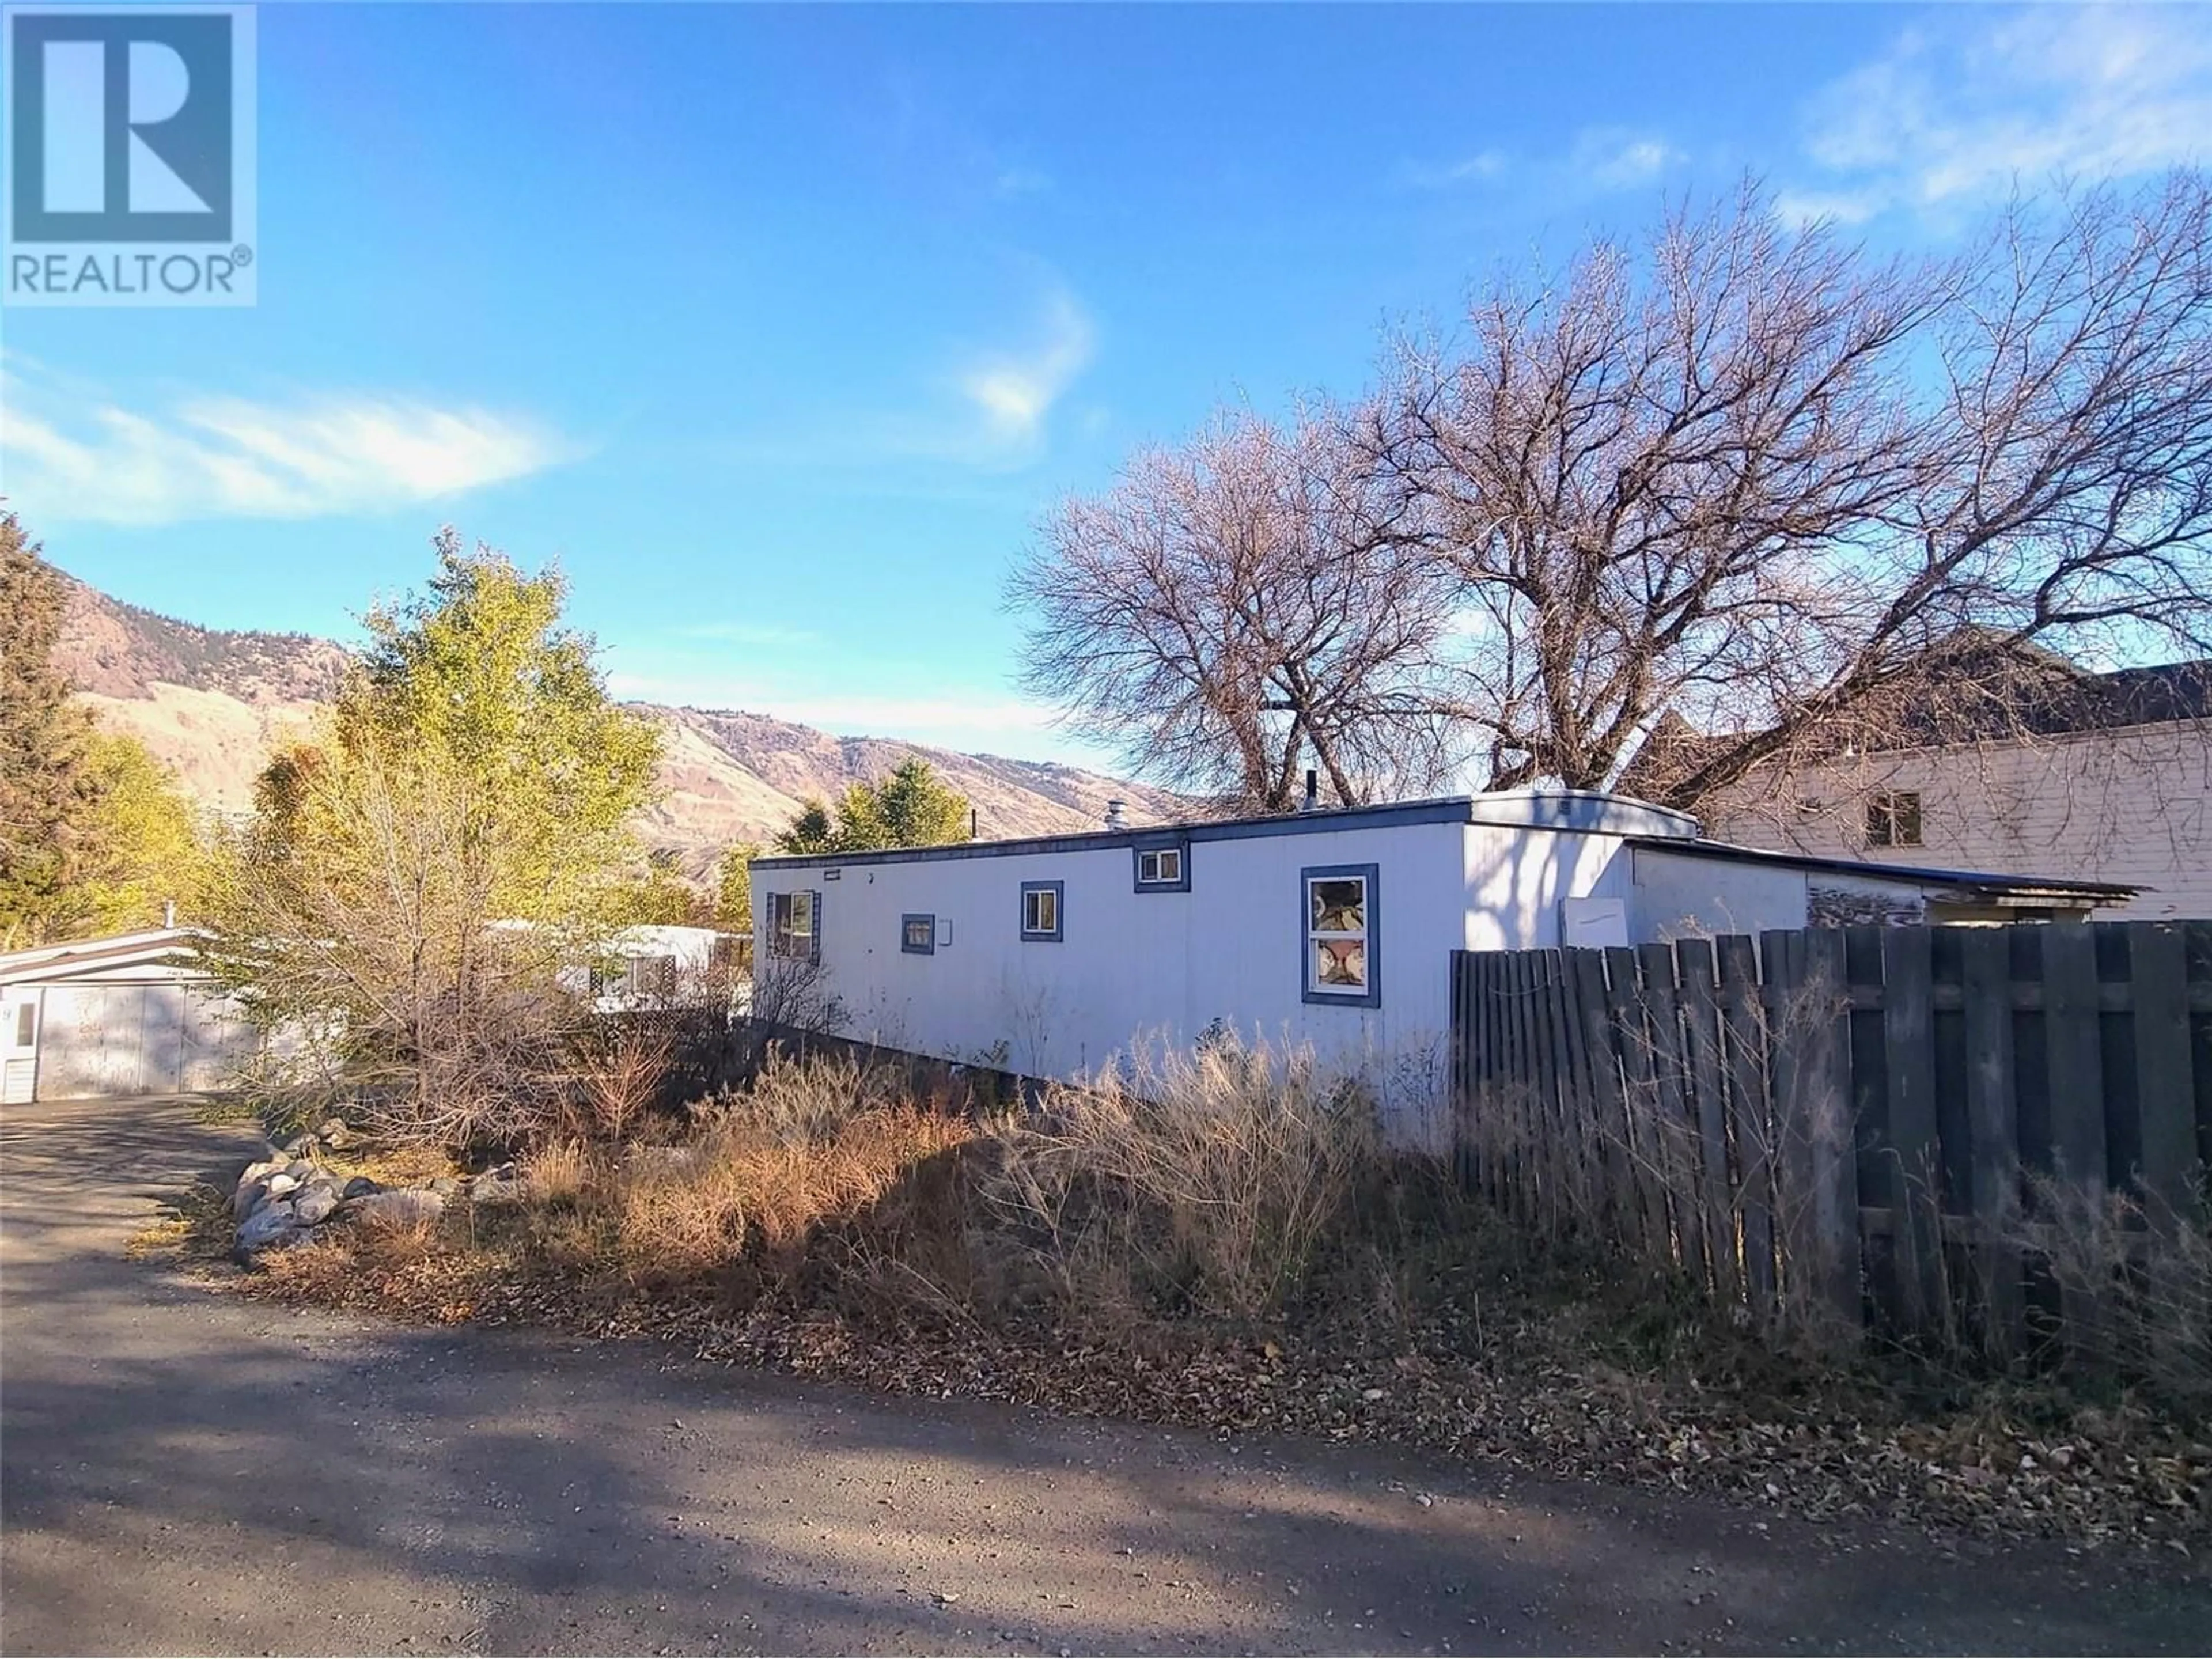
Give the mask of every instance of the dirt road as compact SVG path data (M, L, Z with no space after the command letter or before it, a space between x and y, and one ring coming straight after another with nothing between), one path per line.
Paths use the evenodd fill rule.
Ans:
M521 1330L418 1330L246 1304L125 1256L125 1243L185 1180L247 1158L245 1132L198 1126L181 1103L10 1107L0 1124L0 1639L6 1652L916 1652L2186 1651L2212 1649L2212 1590L2186 1565L2042 1550L1948 1555L1918 1540L1802 1526L1715 1504L1521 1479L1375 1453L1054 1419L1000 1407L878 1398L694 1364L654 1346L590 1346Z

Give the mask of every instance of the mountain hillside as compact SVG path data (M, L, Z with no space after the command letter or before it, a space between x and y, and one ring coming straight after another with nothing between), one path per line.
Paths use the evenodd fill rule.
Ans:
M646 813L641 827L648 844L674 849L696 875L732 842L767 839L792 819L807 796L832 797L851 781L878 779L910 754L926 757L976 809L979 831L986 839L1067 832L1100 826L1109 799L1123 799L1131 823L1162 821L1184 811L1175 796L1073 767L955 751L888 739L845 737L747 712L636 705L664 726L663 799ZM207 629L128 605L70 578L70 602L58 655L104 723L141 738L195 797L222 811L245 811L270 744L289 730L303 730L341 683L349 659L342 646L311 635Z

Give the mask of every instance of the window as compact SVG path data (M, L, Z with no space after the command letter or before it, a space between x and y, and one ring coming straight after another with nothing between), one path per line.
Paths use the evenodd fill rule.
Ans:
M1377 866L1364 865L1308 868L1302 872L1304 908L1303 955L1303 995L1305 1001L1372 1007L1379 1006L1379 939L1376 907L1379 885Z
M819 892L801 890L770 895L769 953L773 957L819 962Z
M1054 881L1024 883L1021 888L1021 938L1026 941L1060 942L1063 939L1064 883Z
M901 948L903 952L915 954L934 954L936 942L936 919L933 914L907 914L902 915Z
M1139 845L1133 848L1135 890L1139 892L1187 892L1190 890L1188 844L1178 842L1162 844Z
M35 1035L36 1005L28 1001L20 1004L17 1010L15 1045L19 1048L33 1047Z
M1923 844L1922 797L1918 792L1881 791L1870 795L1868 800L1866 836L1869 847L1918 847Z

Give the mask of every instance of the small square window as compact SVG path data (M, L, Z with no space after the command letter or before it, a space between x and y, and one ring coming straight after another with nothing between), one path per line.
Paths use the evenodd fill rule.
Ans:
M33 1046L35 1035L36 1007L33 1002L26 1001L18 1006L16 1020L15 1047L27 1048Z
M1133 848L1134 885L1138 892L1187 892L1190 890L1188 848L1186 843L1177 842L1166 844L1139 845Z
M1920 847L1923 843L1923 818L1922 797L1918 792L1879 791L1868 797L1866 836L1869 847Z
M902 916L902 951L913 954L934 954L937 939L937 921L933 914L908 914Z
M1021 936L1024 940L1060 942L1064 936L1064 883L1055 882L1024 883L1021 890Z

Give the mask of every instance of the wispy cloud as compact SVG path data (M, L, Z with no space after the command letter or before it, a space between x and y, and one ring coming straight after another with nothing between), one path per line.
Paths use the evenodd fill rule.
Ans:
M660 669L644 673L617 669L608 674L609 688L620 697L667 705L737 708L847 735L898 737L951 744L1032 742L1054 732L1054 711L1017 698L985 696L903 696L862 692L842 693L778 685L772 680Z
M1519 157L1497 147L1486 147L1455 159L1441 161L1404 161L1396 167L1392 181L1400 188L1431 192L1520 183L1547 191L1607 192L1650 185L1687 157L1659 134L1614 126L1585 128L1574 134L1565 149L1548 154Z
M1640 186L1655 181L1667 170L1686 158L1657 135L1618 128L1589 128L1578 134L1568 158L1568 167L1574 174L1601 190L1619 190Z
M983 353L959 374L959 387L995 443L1017 448L1029 448L1039 440L1047 414L1091 361L1095 348L1095 329L1086 313L1066 289L1058 289L1047 301L1042 326L1035 338L1016 351Z
M1054 188L1054 180L1042 168L1023 163L1012 163L1000 167L993 182L993 193L1000 198L1008 199L1047 193Z
M1996 15L1965 10L1902 30L1880 58L1850 71L1814 96L1803 114L1804 144L1814 176L1779 195L1778 208L1796 219L1827 216L1854 223L1894 207L1929 211L1966 204L2059 172L2090 179L2126 177L2202 161L2212 153L2212 33L2193 7L2042 6Z
M1510 163L1503 149L1486 148L1459 159L1438 162L1401 161L1397 168L1394 181L1402 188L1423 191L1447 190L1496 179L1505 173Z
M224 517L303 518L386 510L449 496L533 473L576 457L578 448L534 422L478 407L372 395L325 395L279 404L233 397L197 397L149 410L16 371L13 363L0 377L0 490L41 522L85 520L139 526Z
M988 473L1009 471L1035 462L1044 451L1053 413L1096 357L1097 331L1088 312L1072 291L1055 281L1045 289L1029 328L1008 343L972 344L945 354L927 390L916 390L908 408L817 411L813 418L782 422L773 435L744 435L717 445L718 454L743 464L878 471L887 463L917 461Z

